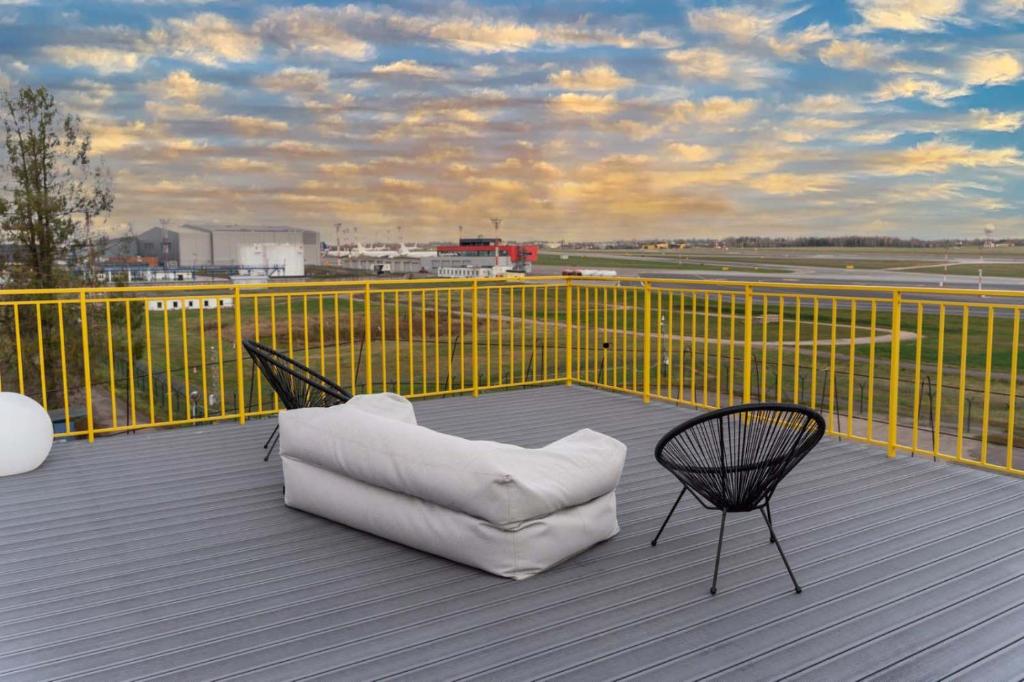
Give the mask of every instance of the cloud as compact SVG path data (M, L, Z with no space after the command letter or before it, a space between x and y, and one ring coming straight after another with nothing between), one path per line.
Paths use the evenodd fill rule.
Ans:
M781 73L777 68L764 64L763 61L710 47L701 47L681 50L673 50L666 53L666 57L675 67L677 72L686 79L720 82L728 82L741 89L757 89L765 87L768 82L779 77Z
M423 182L408 179L384 176L379 179L379 184L384 188L389 190L408 191L421 191L425 188Z
M575 93L564 93L553 97L549 101L551 105L558 113L569 114L596 115L605 115L614 112L618 107L617 101L612 94L602 95Z
M749 116L758 106L757 101L749 98L737 99L725 96L715 96L699 101L684 100L673 104L670 115L671 120L681 123L690 122L718 124L735 122Z
M864 22L864 30L880 30L884 29L911 32L935 32L943 29L944 24L955 21L963 7L963 0L853 0L852 4L860 14Z
M44 46L41 51L49 60L68 68L78 68L83 67L90 68L103 75L131 72L135 71L147 60L147 56L139 52L124 49L88 46L66 45Z
M172 18L155 23L146 36L156 49L164 51L173 57L209 66L220 67L230 62L237 63L254 61L262 49L262 40L221 15L205 11L190 18Z
M833 94L825 94L821 95L808 95L787 108L797 113L811 115L843 115L863 112L865 108L859 101L849 96Z
M174 99L189 102L198 102L210 96L215 96L223 93L223 87L216 84L204 82L194 78L187 70L180 69L171 72L163 79L144 84L143 89L152 95L167 99Z
M944 173L955 167L969 168L1019 166L1023 163L1020 150L1013 147L986 149L978 149L966 144L957 144L935 139L906 149L881 152L869 158L869 166L880 174L891 175L931 174Z
M242 172L264 172L272 170L275 166L265 161L257 160L241 157L230 157L212 160L211 165L218 170L235 173Z
M312 94L325 92L328 88L330 80L328 71L321 69L294 67L285 67L274 72L256 77L254 81L256 85L263 89L271 92Z
M78 113L99 113L108 102L116 93L115 88L107 82L79 78L71 82L74 87L72 94L64 98L64 103L69 105ZM2 74L0 76L0 89L4 88Z
M818 193L836 190L843 182L839 176L820 174L773 173L752 178L749 183L752 187L766 194L792 196L809 193Z
M970 93L970 89L964 86L947 84L934 80L916 78L911 76L902 76L882 84L874 94L874 100L882 102L908 98L918 98L937 106L945 106L952 99L962 97Z
M804 47L830 39L833 34L827 23L812 25L790 33L780 33L782 24L805 11L807 7L781 12L773 12L753 6L736 5L727 7L716 6L690 10L687 15L691 28L698 33L721 35L729 42L741 45L759 45L767 48L779 56L785 58L796 58Z
M446 77L446 73L441 69L420 63L412 59L405 59L386 64L372 66L371 72L377 74L383 74L411 76L422 78L442 79Z
M375 49L370 43L354 36L346 29L346 23L363 11L351 5L333 9L308 6L274 10L255 23L256 31L266 39L291 52L309 52L359 61L371 59L375 54Z
M356 60L367 60L375 55L374 42L397 44L412 42L444 46L471 54L492 54L523 51L534 47L613 46L622 48L643 46L666 47L674 42L654 30L628 34L589 25L584 19L576 23L529 24L511 19L491 16L479 11L458 11L432 16L405 13L391 8L363 7L350 4L340 7L317 7L309 5L272 11L255 24L260 35L290 51L320 53Z
M86 123L92 137L92 150L97 153L105 153L117 151L129 147L141 144L147 131L145 123L138 121L127 123L105 123L90 121Z
M988 86L999 85L1004 85L1018 81L1024 76L1024 64L1015 53L1004 50L990 50L969 55L963 62L962 69L964 79L967 84Z
M256 136L271 133L277 133L286 131L290 128L287 122L255 116L245 115L225 115L220 119L229 124L235 131L245 135L251 135Z
M145 110L156 120L169 121L180 120L184 121L206 119L214 116L210 110L197 102L183 101L179 100L170 102L159 100L152 100L145 103Z
M604 64L585 68L580 71L574 71L567 69L549 75L549 83L556 87L568 90L608 91L613 91L631 86L635 82L631 79L621 76L612 66Z
M1024 112L994 112L984 108L970 110L968 118L969 124L972 129L997 132L1014 132L1020 129L1024 123Z
M859 144L872 145L884 144L889 142L899 135L898 132L883 130L867 130L846 135L846 139Z
M706 146L697 144L676 143L672 143L667 146L667 150L676 158L688 163L695 162L700 162L712 160L719 156L719 151Z
M850 70L876 70L887 64L892 55L898 51L897 47L885 43L855 39L848 40L834 40L819 50L818 55L820 60L825 64L834 68Z
M999 18L1010 19L1014 18L1018 15L1024 14L1024 0L989 0L983 7L984 10Z

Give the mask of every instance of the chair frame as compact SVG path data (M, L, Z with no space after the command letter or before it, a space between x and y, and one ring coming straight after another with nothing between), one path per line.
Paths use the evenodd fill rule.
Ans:
M655 447L655 459L684 485L650 545L655 546L688 489L702 507L722 511L712 584L710 590L711 595L717 594L717 584L726 519L729 512L759 511L769 531L769 542L776 547L798 594L802 590L786 557L773 527L770 503L777 487L784 478L818 443L824 435L826 427L823 417L817 412L801 405L786 403L749 403L710 411L687 421L665 434ZM666 460L665 448L678 437L698 425L717 420L719 428L719 449L724 450L723 420L733 415L759 412L772 413L787 412L805 417L800 429L813 429L810 436L796 440L789 450L769 459L778 468L757 492L755 499L744 504L729 505L715 504L705 499L695 488L696 480L686 475L690 473L713 474L720 475L724 481L731 468L735 474L736 467L727 467L723 456L720 468L699 467L685 468Z
M286 409L299 409L307 407L326 407L347 402L353 396L348 391L321 374L286 355L270 347L250 339L246 339L242 342L254 365L258 368ZM297 395L286 382L285 377L302 382L310 392L306 400ZM279 438L279 427L276 426L264 445L267 452L264 461L268 460L271 453Z

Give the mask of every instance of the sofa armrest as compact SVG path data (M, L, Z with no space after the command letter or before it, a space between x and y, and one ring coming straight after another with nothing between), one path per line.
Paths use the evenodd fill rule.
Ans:
M343 404L334 406L328 409L355 409L379 417L395 420L407 424L416 425L417 421L412 403L407 399L395 393L386 392L382 393L356 395Z

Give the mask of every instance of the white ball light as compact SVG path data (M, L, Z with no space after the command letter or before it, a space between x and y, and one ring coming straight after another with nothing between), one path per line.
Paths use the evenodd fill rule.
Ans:
M54 438L53 427L50 417L40 404L28 397L17 393L0 392L0 476L4 476L22 473L34 470L44 462L50 452Z

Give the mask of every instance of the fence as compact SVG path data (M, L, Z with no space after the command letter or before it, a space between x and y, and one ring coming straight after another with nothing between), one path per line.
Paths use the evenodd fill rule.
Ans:
M704 408L761 400L801 402L823 412L833 435L885 446L891 456L901 450L1021 474L1019 444L1024 442L1018 410L1022 294L1018 292L624 278L537 277L524 280L427 280L229 285L219 284L0 292L0 390L16 390L36 398L66 424L63 436L84 436L273 414L278 401L242 350L241 339L253 338L283 351L357 393L387 390L413 397L439 396L552 383L576 383Z

